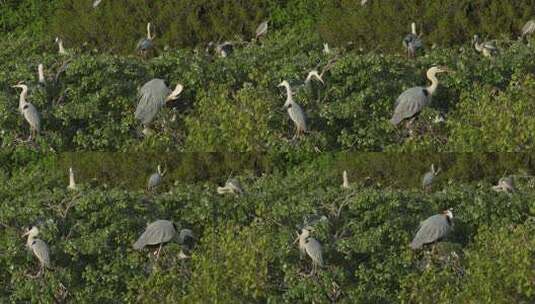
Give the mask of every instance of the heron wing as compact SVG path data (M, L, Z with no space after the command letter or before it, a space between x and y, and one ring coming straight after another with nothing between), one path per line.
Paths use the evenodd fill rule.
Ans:
M306 124L306 119L304 113L302 109L298 104L294 102L290 108L288 110L289 115L292 120L298 127L302 127L303 131L307 131Z
M47 244L43 241L39 239L35 239L32 244L31 246L32 250L35 255L44 266L49 267L50 265L50 261L49 250Z
M38 112L34 106L30 103L26 103L23 107L23 115L32 128L36 130L38 133L40 130L40 117Z
M425 88L421 87L415 87L409 89L405 91L400 95L396 101L394 114L391 120L392 124L397 124L404 119L412 117L421 111L428 101L428 97L424 92Z
M426 173L425 173L422 179L422 186L425 187L431 184L434 178L434 174L432 172L428 172Z
M268 28L268 21L264 21L257 27L256 31L256 35L257 37L262 35L266 33Z
M435 242L445 237L449 231L450 225L444 215L440 214L430 217L420 224L421 226L413 240L410 246L414 249L422 248L421 247L426 244Z
M322 250L321 245L316 239L312 238L308 238L306 241L305 245L305 249L306 253L310 256L313 261L320 266L323 266Z
M523 26L522 30L522 34L523 36L531 34L535 32L535 22L534 20L530 20Z
M152 40L147 38L144 38L140 39L136 47L136 50L139 51L143 51L147 50L151 48L153 44L152 45Z
M139 98L139 102L136 109L135 114L136 119L140 120L144 125L151 123L158 112L165 104L166 97L170 94L170 90L162 79L153 79L145 84L141 87L138 94Z
M154 173L149 177L148 186L149 189L154 187L158 185L160 183L161 179L161 178L160 174L156 173Z
M157 245L163 243L169 242L175 235L176 231L172 222L164 220L158 220L158 221L151 223L146 229L134 245L134 249L140 249L148 245Z

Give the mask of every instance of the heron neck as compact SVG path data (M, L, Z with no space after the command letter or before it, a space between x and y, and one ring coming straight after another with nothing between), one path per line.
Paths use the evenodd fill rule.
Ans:
M69 178L69 188L74 189L76 186L74 176L75 175L71 172L70 171Z
M433 95L436 90L438 86L438 80L435 73L428 73L427 76L430 81L431 81L431 85L426 88L430 95Z
M29 248L32 244L35 238L35 235L31 234L29 236L28 234L27 245Z
M287 103L292 103L293 101L293 94L290 86L288 85L286 86L284 87L286 87L287 97L286 103L289 104Z
M26 87L24 87L20 95L19 100L19 106L22 107L22 105L26 103L26 101L28 90Z
M38 68L38 72L39 82L41 83L45 83L44 72L42 64L41 66L40 64Z
M58 43L59 49L59 53L61 54L65 54L66 52L63 45L63 42L60 40Z
M147 28L147 39L152 40L152 38L150 30L150 25L148 25Z

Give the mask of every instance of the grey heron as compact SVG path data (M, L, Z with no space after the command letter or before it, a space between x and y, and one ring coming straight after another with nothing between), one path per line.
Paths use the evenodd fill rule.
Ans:
M523 26L522 31L522 37L524 37L531 36L534 32L535 34L535 20L531 19L533 20L530 20Z
M26 101L27 94L28 90L27 86L20 83L11 87L16 88L21 88L22 90L21 94L19 98L19 110L22 114L25 119L30 125L30 134L29 139L35 138L40 131L40 117L38 112L34 105Z
M168 102L176 100L184 88L179 82L173 91L170 90L162 79L152 79L143 85L138 91L139 102L136 108L135 114L135 118L141 121L144 127L143 133L146 135L150 135L151 131L149 126L154 119L159 110Z
M56 36L55 41L58 45L58 51L60 55L66 55L68 54L64 47L62 38L57 37Z
M430 170L423 175L422 180L422 188L425 189L429 189L431 185L433 182L434 178L438 175L441 170L441 168L438 168L438 170L436 170L434 164L432 164Z
M49 249L46 243L40 239L35 237L39 234L39 230L35 225L22 236L27 236L27 246L33 253L36 256L40 263L40 270L36 276L41 275L46 268L50 268L51 264L50 259Z
M147 185L147 191L151 191L155 189L161 182L163 175L164 177L165 172L162 171L160 165L158 165L157 168L157 172L154 173L149 177Z
M390 121L392 125L397 125L402 121L406 119L414 119L421 111L424 107L430 103L439 83L436 75L439 73L450 72L446 67L435 67L430 68L427 72L427 78L431 81L431 85L427 87L413 87L403 92L396 100L394 113Z
M510 193L515 191L515 188L512 176L508 176L506 177L502 177L499 181L497 185L492 187L493 190L499 192L506 192Z
M344 170L343 173L343 179L342 188L348 189L350 188L348 179L348 175L346 170Z
M149 21L147 24L147 36L139 41L135 49L143 55L146 55L153 47L154 45L153 40L156 36L157 35L152 35L151 30L151 24Z
M257 39L262 36L266 35L268 30L268 26L269 20L265 20L267 21L262 22L257 28L255 32L256 34L256 39Z
M411 25L411 33L405 36L403 40L403 45L406 49L408 58L417 56L416 55L417 50L423 47L423 44L420 35L417 34L416 29L416 24L413 22Z
M428 244L432 244L441 240L446 237L450 230L452 226L453 215L451 209L447 209L441 214L434 215L421 222L420 227L410 245L413 250L419 249Z
M193 233L188 229L182 229L177 236L177 228L175 224L171 221L165 220L157 220L154 222L150 223L142 234L134 244L133 247L136 250L140 250L148 246L152 247L156 246L159 248L153 254L159 259L160 252L164 244L169 242L178 237L179 244L187 244L190 238L194 239ZM183 252L181 252L182 259L184 256Z
M243 191L240 182L235 178L229 178L226 182L224 187L217 187L217 193L220 194L230 193L239 195L243 193Z
M278 85L278 87L285 87L287 94L287 98L285 103L283 107L287 110L290 118L294 123L296 127L296 132L294 138L302 136L307 131L305 115L302 109L293 99L293 93L291 89L290 84L285 80Z
M306 254L311 258L313 267L310 275L316 274L318 267L323 267L322 247L320 243L314 238L310 236L310 232L314 230L312 226L307 226L302 228L300 233L298 237L298 244L301 256L302 258Z
M478 35L474 35L473 42L474 48L475 48L477 52L481 53L484 57L492 57L498 54L498 50L494 42L489 41L483 42L482 43L480 38Z

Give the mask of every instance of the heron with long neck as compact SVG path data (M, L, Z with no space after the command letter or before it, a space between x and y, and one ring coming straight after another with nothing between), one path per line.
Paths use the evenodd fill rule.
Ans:
M396 100L394 113L390 121L393 125L397 125L402 121L406 119L411 119L410 122L420 113L423 108L431 102L432 96L435 92L438 86L439 82L437 78L437 74L447 72L449 72L449 69L445 67L436 67L436 66L429 69L426 74L428 79L431 83L428 87L413 87L403 92Z
M302 136L307 130L306 126L306 122L303 110L293 99L293 93L291 89L290 84L285 80L279 84L278 87L286 87L287 97L284 107L287 111L291 120L293 121L296 127L296 132L294 138Z
M42 274L45 268L50 268L51 264L50 261L50 257L49 250L47 244L43 241L35 237L39 234L39 229L35 226L22 235L27 237L27 242L26 244L28 248L32 250L33 254L36 256L40 263L40 269L36 277Z
M63 45L63 40L61 38L57 37L56 37L55 41L58 45L59 49L59 54L62 55L67 55L67 53Z
M27 94L28 90L27 86L21 83L18 84L11 87L16 88L21 88L22 90L19 99L19 110L29 124L30 126L30 133L29 140L36 137L36 136L40 131L40 117L38 112L34 105L26 101Z
M74 174L74 172L71 166L69 169L69 184L67 188L70 190L76 190L77 188L75 181Z
M146 38L142 38L138 43L136 48L142 55L146 55L146 54L153 46L153 41L156 36L151 33L151 24L149 21L147 24L147 34Z

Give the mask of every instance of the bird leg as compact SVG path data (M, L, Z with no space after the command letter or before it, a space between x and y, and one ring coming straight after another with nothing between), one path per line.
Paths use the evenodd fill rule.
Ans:
M155 254L156 256L156 260L160 259L159 258L160 252L162 248L162 244L161 243L158 249Z

